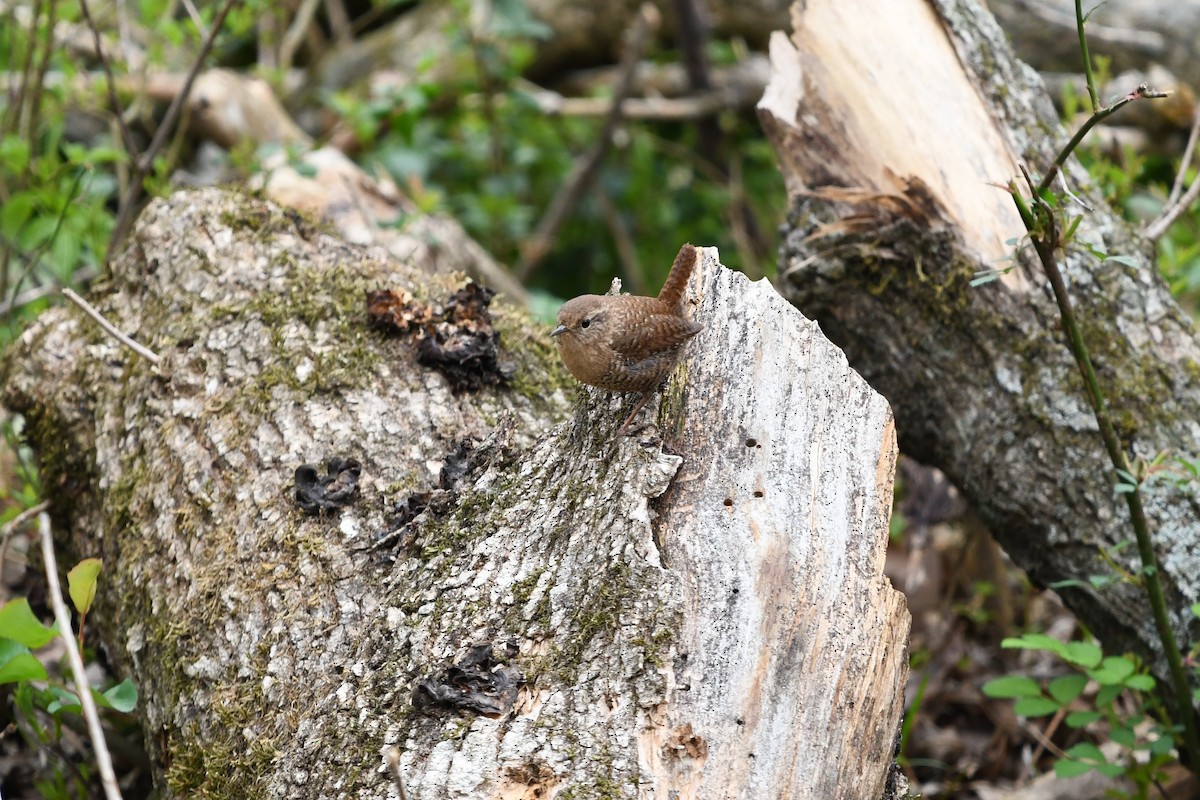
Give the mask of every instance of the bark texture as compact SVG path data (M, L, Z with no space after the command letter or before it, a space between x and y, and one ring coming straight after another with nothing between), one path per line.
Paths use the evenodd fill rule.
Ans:
M1129 70L1145 70L1152 64L1162 65L1193 88L1200 87L1200 61L1197 44L1200 40L1200 0L1111 0L1107 2L1085 2L1082 9L1088 17L1089 48L1092 54L1109 58L1114 73ZM1018 56L1041 71L1082 72L1075 19L1073 0L990 0L988 7L1008 34Z
M1024 230L1006 193L992 186L1019 175L1018 165L1043 170L1066 140L1036 75L1015 58L993 18L971 0L870 2L854 11L877 20L871 27L857 24L837 1L821 0L793 6L795 35L772 40L773 79L760 106L760 117L778 152L794 202L781 261L781 290L847 352L851 363L894 404L902 450L943 470L961 488L1012 557L1043 585L1068 579L1083 583L1061 593L1084 622L1113 650L1132 649L1160 666L1158 638L1142 590L1127 583L1098 590L1086 585L1091 575L1117 576L1102 555L1112 551L1119 568L1137 574L1135 548L1114 549L1133 535L1078 374L1066 348L1047 280L1025 250L1010 260ZM1155 272L1150 248L1105 203L1074 161L1066 169L1068 184L1094 211L1073 207L1084 218L1066 253L1065 276L1123 441L1138 455L1150 458L1163 449L1192 460L1200 454L1200 352L1191 319L1177 307ZM1148 503L1172 616L1185 652L1200 630L1187 607L1200 599L1200 506L1192 490L1163 481L1153 486ZM1000 280L974 288L969 284L980 271L1012 267ZM1132 258L1135 265L1097 258L1098 251Z
M4 403L26 414L41 451L61 545L106 560L98 606L89 616L117 669L135 679L142 693L145 728L164 797L398 798L383 758L395 748L408 797L539 798L877 797L887 785L902 705L908 616L902 600L881 575L896 448L890 410L818 331L764 282L753 284L719 266L709 249L689 286L690 314L705 325L663 396L660 433L649 410L639 436L613 439L631 399L585 391L567 421L569 386L543 331L498 308L503 359L517 367L509 384L456 393L445 377L417 363L412 342L367 329L363 291L387 286L438 306L461 284L317 233L287 211L210 189L153 203L96 301L110 320L164 357L158 369L124 351L70 307L47 312L3 359ZM354 457L362 466L359 494L350 506L308 517L293 502L292 470L330 456Z

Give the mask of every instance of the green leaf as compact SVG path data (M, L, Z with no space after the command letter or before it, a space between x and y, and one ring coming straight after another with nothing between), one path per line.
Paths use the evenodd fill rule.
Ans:
M1099 665L1104 654L1098 645L1088 642L1071 642L1066 645L1063 657L1068 662L1087 668L1093 668Z
M1064 579L1066 580L1056 581L1049 584L1048 588L1056 591L1060 589L1067 588L1086 587L1090 585L1089 583L1078 579Z
M20 653L7 660L0 669L0 684L32 680L44 680L48 677L45 668L36 657L29 653Z
M1076 698L1083 692L1088 680L1086 676L1078 673L1074 673L1060 676L1050 681L1047 688L1050 696L1061 705L1066 705Z
M1136 670L1136 666L1129 658L1122 656L1111 656L1103 659L1100 667L1090 671L1090 676L1102 685L1123 685L1126 679L1130 677Z
M102 567L102 560L95 558L89 558L81 561L67 573L69 594L76 609L81 615L86 614L91 607L95 597L97 584L97 579Z
M1007 638L1003 640L1001 646L1005 649L1031 649L1052 652L1065 657L1065 646L1057 640L1044 634L1031 633L1018 638Z
M0 167L10 174L20 173L24 171L29 162L31 147L29 142L23 136L9 135L0 140Z
M1128 688L1143 692L1152 692L1156 686L1156 681L1151 675L1145 674L1137 674L1129 677L1123 684Z
M1016 675L1010 675L988 681L983 685L982 690L986 696L996 698L1014 698L1041 697L1042 693L1039 684L1026 676Z
M127 678L120 683L102 693L108 702L108 706L118 711L128 713L136 707L138 695L136 687L131 680Z
M1136 745L1136 737L1133 731L1126 727L1122 726L1118 726L1111 729L1109 733L1109 738L1121 745L1132 748Z
M1044 716L1058 711L1060 707L1058 703L1048 698L1042 697L1026 697L1018 700L1014 703L1013 711L1019 716L1030 717Z
M56 635L56 631L43 625L34 615L26 598L17 598L0 607L0 636L12 639L26 646L34 649L44 646Z
M1091 764L1080 761L1068 759L1061 759L1055 762L1054 769L1056 775L1060 778L1068 778L1077 777L1086 773L1094 768Z
M17 655L29 652L29 648L11 639L0 637L0 667L9 660Z
M1111 705L1113 701L1123 690L1123 686L1119 685L1103 685L1098 692L1094 701L1094 705L1098 708L1105 708Z
M1191 612L1195 617L1200 618L1200 603L1195 603L1190 608Z
M1081 711L1068 714L1065 720L1066 724L1075 730L1104 718L1102 713L1093 711Z
M1061 238L1065 242L1073 238L1082 219L1081 215L1067 217L1069 220L1065 230Z
M1168 734L1163 734L1160 737L1149 743L1148 750L1157 755L1167 755L1175 748L1175 742L1173 737Z
M1133 257L1124 255L1117 255L1115 256L1110 256L1105 259L1107 261L1112 261L1129 267L1136 270L1141 268L1142 264Z
M18 192L5 201L0 209L0 234L10 240L15 240L18 233L32 215L35 205L34 197L28 192Z
M1117 468L1115 471L1122 480L1122 482L1130 484L1138 484L1138 479L1130 472L1121 468Z
M48 688L49 694L55 698L46 706L46 711L51 714L57 714L61 711L66 711L70 713L79 714L83 708L76 694L61 688L52 686Z
M1089 742L1080 742L1067 750L1066 753L1068 757L1101 763L1107 763L1107 759L1097 746Z

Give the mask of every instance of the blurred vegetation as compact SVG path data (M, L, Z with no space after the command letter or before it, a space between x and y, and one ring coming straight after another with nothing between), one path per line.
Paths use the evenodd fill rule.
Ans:
M78 14L69 3L56 2L17 8L30 12L23 25L12 7L0 19L0 68L10 81L0 100L0 302L11 301L25 291L49 284L72 285L79 274L96 275L102 262L113 221L112 207L117 185L115 168L123 154L106 136L92 142L82 129L91 119L83 118L72 130L66 110L74 101L67 88L84 68L53 41L51 31L57 22L73 22ZM6 314L0 336L0 347L10 341L30 319L47 306L50 300L42 299Z
M1125 217L1136 224L1144 224L1158 217L1162 212L1180 163L1179 157L1144 156L1127 147L1117 154L1108 156L1094 148L1082 148L1078 155L1111 203L1122 210ZM1177 301L1195 318L1200 307L1200 212L1194 211L1181 216L1157 244L1157 265ZM1200 176L1195 165L1188 169L1186 177L1188 186Z
M521 76L533 58L533 40L546 32L510 3L490 31L476 31L463 26L453 32L458 64L451 82L429 79L432 64L426 63L414 83L383 99L365 100L352 91L322 98L333 112L353 125L365 149L356 157L363 166L380 165L409 193L423 211L443 213L459 220L471 235L502 263L517 264L521 249L575 161L592 146L604 121L598 118L546 116L523 84ZM734 190L748 198L760 226L769 231L784 217L785 197L772 152L752 115L726 111L717 118L725 142L719 164L698 156L696 124L624 121L595 186L589 187L575 212L560 231L549 256L532 278L531 285L561 299L587 291L604 291L615 274L654 294L683 241L718 245L725 265L761 275L765 264L747 264L729 234L735 216ZM618 212L620 225L634 244L640 273L631 277L621 264L603 205L606 201ZM709 42L709 60L716 65L731 63L737 55L729 43ZM655 58L672 62L677 54L662 50ZM733 184L727 175L741 176L741 185Z

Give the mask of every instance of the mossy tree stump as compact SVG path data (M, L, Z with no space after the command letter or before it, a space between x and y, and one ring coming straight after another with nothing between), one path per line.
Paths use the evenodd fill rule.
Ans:
M688 289L690 315L705 326L636 436L613 436L632 399L583 390L577 403L544 329L496 303L493 313L510 379L465 390L418 361L414 342L367 326L365 292L385 287L436 307L462 285L327 237L288 212L243 196L207 190L153 202L94 302L107 317L163 358L157 367L123 349L73 307L49 310L3 358L4 404L25 414L41 457L60 544L74 556L102 556L101 598L87 621L118 672L133 678L143 694L140 712L164 797L397 797L384 755L394 753L410 798L879 796L889 776L903 697L908 612L881 574L896 452L890 410L817 330L769 287L724 270L707 249ZM345 507L305 515L293 499L295 467L335 455L361 464L358 495Z

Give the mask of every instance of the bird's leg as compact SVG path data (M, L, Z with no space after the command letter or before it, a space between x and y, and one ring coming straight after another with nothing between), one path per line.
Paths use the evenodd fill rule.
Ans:
M653 390L644 392L642 396L616 433L615 438L620 438L624 433L626 429L636 416L643 408L655 392Z

